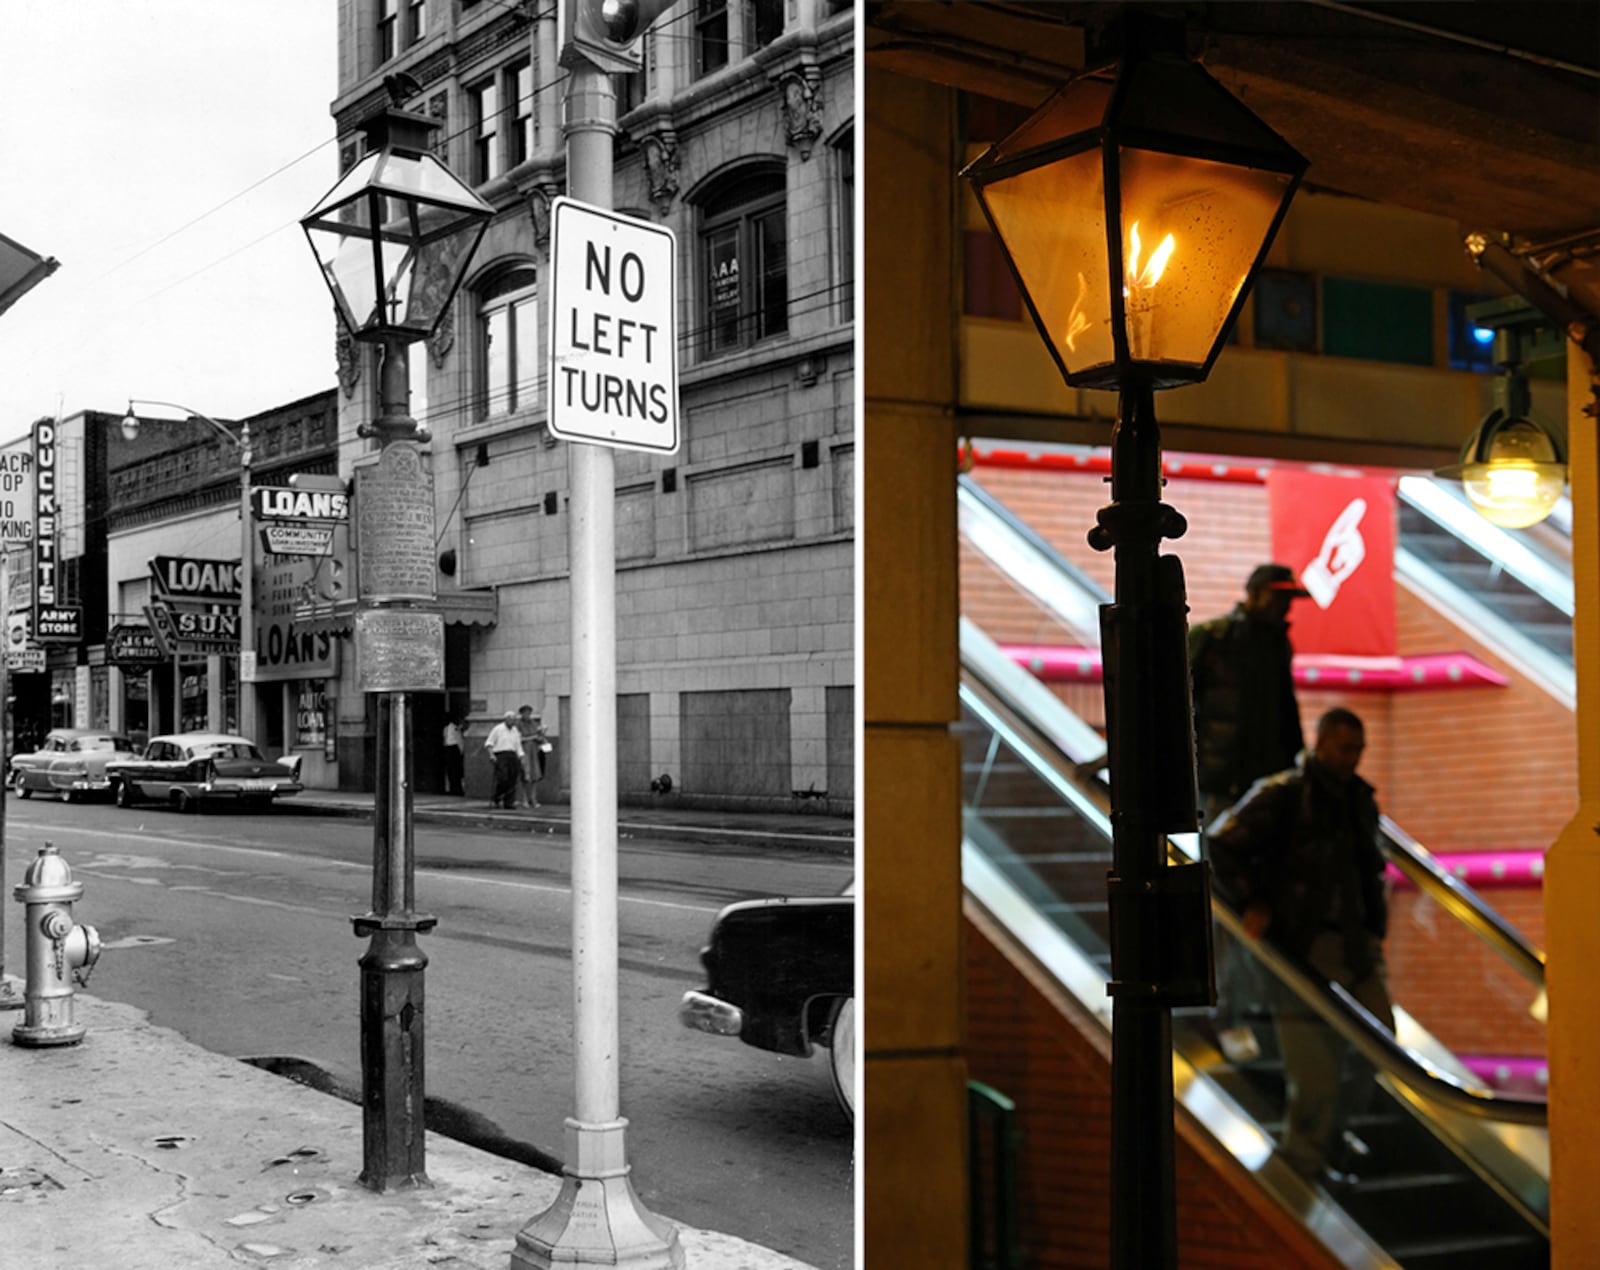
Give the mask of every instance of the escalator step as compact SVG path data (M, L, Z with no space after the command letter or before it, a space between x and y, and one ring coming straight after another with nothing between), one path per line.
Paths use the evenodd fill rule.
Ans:
M1467 1181L1462 1174L1445 1171L1414 1172L1396 1172L1364 1177L1355 1189L1363 1195L1392 1194L1401 1192L1460 1187Z
M1448 1236L1404 1242L1389 1242L1385 1250L1407 1270L1542 1270L1549 1265L1549 1251L1546 1243L1533 1233L1508 1233L1492 1235L1468 1236Z

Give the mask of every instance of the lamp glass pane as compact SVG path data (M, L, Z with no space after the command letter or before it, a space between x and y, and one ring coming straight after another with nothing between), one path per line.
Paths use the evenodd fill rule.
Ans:
M340 179L333 188L312 210L305 219L310 219L326 215L329 210L358 195L365 189L382 155L380 151L365 156L352 166Z
M450 205L476 212L490 209L471 189L457 178L431 153L384 152L371 178L371 184L389 194L419 198L430 202Z
M990 162L1008 159L1035 147L1060 140L1098 128L1104 121L1113 85L1109 79L1087 77L1068 84L1049 99L1029 118L995 146L984 158Z
M1165 153L1123 147L1119 154L1125 304L1129 353L1132 361L1200 366L1206 363L1236 300L1258 258L1291 183L1289 175Z
M1070 376L1113 362L1101 151L1095 149L985 185L980 192L1005 248L1034 307L1044 333Z
M439 320L481 236L479 232L467 231L425 242L415 249L407 249L392 292L401 302L395 309L394 321L408 328L430 333Z
M307 225L306 232L331 292L353 330L358 330L367 325L372 318L377 296L377 282L374 276L371 254L371 240L364 231L339 232L325 222L319 225Z

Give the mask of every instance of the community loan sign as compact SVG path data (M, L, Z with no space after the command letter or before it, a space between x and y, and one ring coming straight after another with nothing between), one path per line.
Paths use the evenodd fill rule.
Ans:
M549 429L558 438L620 448L674 454L680 445L677 376L675 237L670 229L561 197L552 203Z

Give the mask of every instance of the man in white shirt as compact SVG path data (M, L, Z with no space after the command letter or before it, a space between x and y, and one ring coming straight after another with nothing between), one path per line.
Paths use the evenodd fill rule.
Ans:
M494 782L490 806L515 808L522 767L522 737L517 725L517 713L509 710L487 736L484 749L491 755L494 766Z

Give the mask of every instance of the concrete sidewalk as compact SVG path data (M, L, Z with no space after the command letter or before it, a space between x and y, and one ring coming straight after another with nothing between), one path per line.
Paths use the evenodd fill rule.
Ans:
M618 832L620 841L648 835L670 840L760 844L849 856L854 850L854 823L849 817L802 811L741 811L659 806L623 806L618 808ZM427 793L413 796L413 815L416 822L470 825L507 831L548 830L564 833L570 830L571 810L568 804L545 804L533 809L509 810L492 807L483 799ZM308 789L274 803L274 811L372 817L375 796L369 792Z
M170 1030L152 1025L141 1010L78 993L78 1019L89 1031L79 1046L30 1051L9 1041L20 1012L0 1012L0 1267L35 1270L106 1264L121 1270L202 1270L251 1264L324 1270L505 1270L517 1231L544 1210L559 1191L559 1178L429 1132L426 1159L431 1188L376 1195L357 1185L362 1163L362 1119L360 1107L202 1049ZM804 1270L801 1262L733 1237L679 1226L686 1266L696 1270Z

